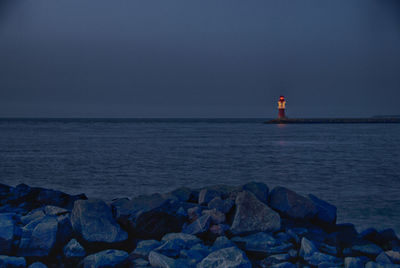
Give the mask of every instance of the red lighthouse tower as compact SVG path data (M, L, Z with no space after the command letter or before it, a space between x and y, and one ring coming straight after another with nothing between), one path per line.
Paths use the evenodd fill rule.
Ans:
M285 100L284 96L280 96L278 103L278 111L279 109L278 117L279 119L283 119L286 118L285 113L286 100Z

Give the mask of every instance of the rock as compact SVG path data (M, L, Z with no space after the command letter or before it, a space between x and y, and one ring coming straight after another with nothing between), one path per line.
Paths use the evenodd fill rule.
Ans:
M199 199L198 203L201 205L206 205L212 200L216 197L220 197L221 195L222 194L218 191L213 189L204 188L206 189L202 189L199 194Z
M26 263L25 258L21 257L13 257L2 255L0 255L0 267L9 268L13 268L26 267Z
M217 196L208 203L208 208L211 209L216 209L221 212L226 214L227 213L231 210L234 204L234 201L230 199L223 200L218 196Z
M167 268L173 268L177 267L178 268L178 266L176 266L176 261L173 259L158 253L154 251L151 251L149 255L149 261L152 267Z
M225 224L219 224L215 225L211 225L209 229L210 233L215 235L217 236L221 236L225 235L226 232L230 229L229 225Z
M194 207L190 208L189 208L187 212L188 216L190 222L194 222L196 220L202 215L202 211L201 207L197 206Z
M99 268L118 267L122 266L127 259L129 255L127 252L121 250L109 249L90 255L89 255L83 259L82 264L84 268Z
M237 234L242 234L258 232L263 231L268 231L272 232L280 229L280 215L271 209L266 205L260 201L251 193L247 191L243 191L237 195L235 202L236 206L236 210L231 228L232 233Z
M149 267L149 262L147 260L141 258L135 259L130 263L134 265L132 266L136 268Z
M236 246L236 244L235 244L231 241L225 236L220 236L215 240L211 249L213 250L211 251L216 251L220 249L225 248Z
M180 239L173 239L165 242L162 245L155 249L153 250L156 252L169 257L178 257L181 250L187 248L184 241Z
M69 209L72 209L76 200L87 199L85 195L83 194L72 196L62 192L48 189L42 189L38 195L37 200L41 205L42 206L46 205L50 205Z
M205 215L209 215L211 218L211 223L214 224L219 224L224 223L226 219L225 214L221 212L216 209L211 209L213 210L203 210L202 214Z
M400 253L399 251L389 250L390 251L386 251L385 253L389 258L391 261L392 262L396 264L400 264Z
M265 267L269 267L275 264L277 264L289 261L290 257L289 254L285 253L283 254L279 254L271 255L262 261L262 262Z
M364 264L360 258L352 257L346 257L344 260L344 262L345 268L364 268Z
M370 261L371 262L366 263L365 268L400 268L400 265L396 264L379 263L374 262Z
M45 217L46 216L43 210L44 209L37 209L30 212L24 216L23 216L20 218L22 223L23 224L25 225L35 220L39 220Z
M376 258L375 261L378 263L387 263L391 264L392 262L388 256L387 256L385 252L381 252Z
M161 242L160 242L156 240L145 240L138 242L138 243L135 250L132 252L138 255L142 256L145 258L147 258L150 252L156 248L160 246L161 246Z
M310 256L303 257L310 265L317 266L322 263L339 263L342 261L338 258L324 253L317 252L315 252Z
M100 242L111 243L120 242L126 240L128 237L127 233L123 230L120 227L113 217L110 206L109 208L103 200L90 199L92 200L80 200L76 201L71 214L71 221L73 229L84 238L83 239L88 242Z
M232 268L251 268L252 266L248 258L242 251L235 247L228 248L224 248L211 253L200 262L197 266L197 268L223 268L227 267Z
M249 182L242 186L242 190L246 190L254 194L261 202L266 203L268 202L268 197L269 189L267 185L263 183L257 182Z
M269 204L272 208L280 213L280 214L293 219L309 220L314 218L318 212L318 210L314 203L309 199L302 196L286 188L282 187L276 187L271 191L270 196Z
M318 252L318 250L314 243L306 238L304 236L301 241L301 245L299 253L299 257L300 256L304 258L308 257L313 255L314 252Z
M207 256L210 252L207 250L189 249L182 249L180 253L180 258L184 258L186 259L193 260L192 263L197 263L199 262Z
M319 250L324 253L326 253L330 255L335 255L335 257L338 253L337 248L333 246L328 245L323 243L322 242L319 246Z
M384 251L377 245L375 244L370 243L372 244L360 245L356 245L352 247L352 251L359 254L374 258L382 252Z
M49 205L44 207L44 212L46 215L53 216L57 216L69 213L69 210L62 208L54 206Z
M8 254L11 252L13 245L13 241L17 232L17 228L18 228L15 223L15 219L16 215L13 213L4 213L0 214L0 254Z
M192 191L191 190L191 189L185 187L181 187L171 192L170 193L171 196L175 198L179 201L183 202L187 202L190 199Z
M44 264L40 262L34 262L36 263L32 263L28 268L46 268L48 267Z
M196 244L201 242L201 240L194 235L189 234L185 233L170 233L163 236L162 241L168 241L178 239L182 240L185 244L189 248L195 245Z
M41 257L48 256L56 245L57 240L58 222L56 217L47 216L42 219L36 224L31 226L33 229L26 228L24 227L22 236L18 251L18 255L26 257L28 256L33 257Z
M336 230L335 234L336 234L335 240L338 245L343 248L352 246L354 241L357 239L358 234L354 225L349 223L345 223L343 224L337 224L335 228Z
M75 239L72 239L63 249L64 256L67 258L80 258L85 256L86 254L86 252L82 245Z
M336 223L337 213L337 208L333 205L327 202L316 197L315 195L309 194L309 199L313 202L317 209L316 219L320 222L327 224L334 224Z
M243 237L234 237L230 240L233 242L240 248L248 252L259 255L270 255L277 254L286 253L294 246L290 243L287 243L277 240L270 235L264 232L260 232L255 234Z
M211 221L211 216L209 215L204 215L192 223L190 224L185 228L181 231L184 233L195 235L201 234L206 232L207 231L208 231Z
M293 264L289 262L282 262L284 263L275 264L269 267L274 268L296 268L296 265Z

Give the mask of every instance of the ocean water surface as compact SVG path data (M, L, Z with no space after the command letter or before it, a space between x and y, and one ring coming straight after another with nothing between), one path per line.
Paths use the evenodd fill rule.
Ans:
M251 181L265 182L269 187L284 186L303 194L312 193L338 206L338 222L354 222L359 230L372 226L379 229L394 228L400 235L400 124L265 125L262 119L43 119L39 120L25 119L0 119L0 182L14 186L20 183L60 190L72 194L84 192L89 196L110 200L117 197L129 197L157 192L166 192L181 186L197 188L215 184L239 185Z

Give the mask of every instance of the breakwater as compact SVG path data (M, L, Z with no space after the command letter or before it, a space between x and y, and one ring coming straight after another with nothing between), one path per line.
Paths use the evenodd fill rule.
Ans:
M376 267L400 267L400 241L392 229L378 231L371 228L359 233L352 224L336 224L336 206L313 195L303 196L283 187L276 187L271 190L263 183L252 182L236 187L221 185L197 189L180 188L168 193L139 196L131 199L121 198L108 203L99 199L88 199L84 194L71 195L58 191L28 186L24 184L13 187L0 184L0 267L195 267L199 268L212 267Z
M388 118L374 117L369 118L283 118L270 120L265 122L267 124L356 124L358 123L379 124L400 123L400 118Z

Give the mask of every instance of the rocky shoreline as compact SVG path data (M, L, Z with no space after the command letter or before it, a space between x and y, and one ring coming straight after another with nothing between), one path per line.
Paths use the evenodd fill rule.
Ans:
M336 207L313 195L302 196L284 187L277 187L271 190L263 183L252 182L238 187L219 185L196 190L181 187L169 193L117 199L107 203L98 199L88 199L84 194L71 195L58 191L28 186L24 184L12 187L0 183L0 267L189 267L205 268L212 267L274 267L278 268L305 267L317 267L322 268L335 267L400 268L400 241L392 229L378 231L372 228L358 233L353 224L336 224Z

